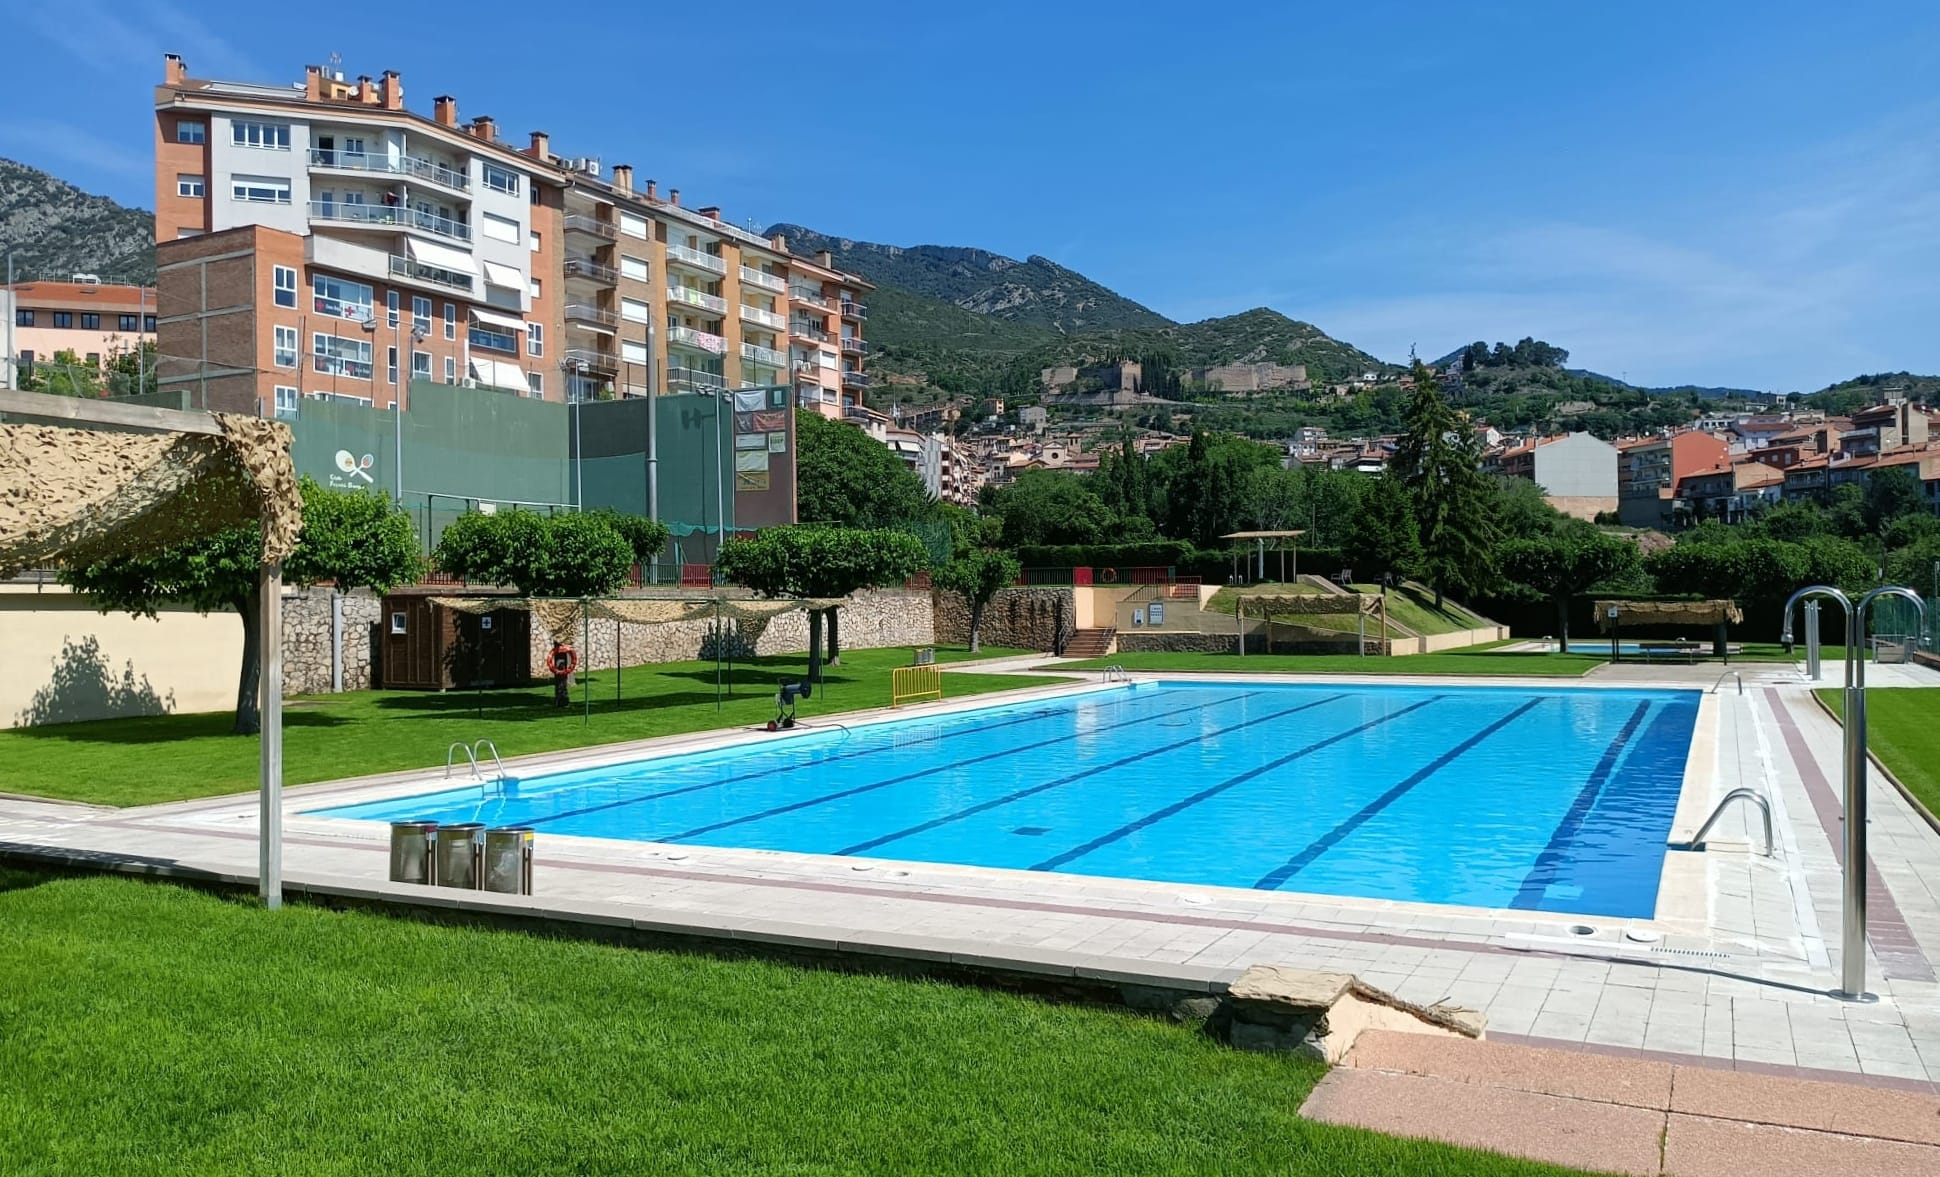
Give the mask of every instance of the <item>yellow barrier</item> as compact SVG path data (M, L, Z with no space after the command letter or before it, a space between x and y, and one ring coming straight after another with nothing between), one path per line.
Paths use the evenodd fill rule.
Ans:
M892 707L900 706L904 702L933 697L938 700L944 698L940 668L933 665L896 667L892 672Z

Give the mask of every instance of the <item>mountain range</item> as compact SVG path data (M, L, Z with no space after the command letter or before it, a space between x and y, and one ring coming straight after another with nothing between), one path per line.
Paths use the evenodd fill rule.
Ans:
M92 273L105 282L152 284L155 280L153 216L146 211L124 207L107 197L91 195L49 174L13 160L0 157L0 249L11 255L13 271L19 279L66 279L77 273Z

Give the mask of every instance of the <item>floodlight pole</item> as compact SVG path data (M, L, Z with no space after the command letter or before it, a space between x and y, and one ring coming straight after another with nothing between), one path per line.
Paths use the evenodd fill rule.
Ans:
M265 907L274 910L282 905L282 824L281 801L283 758L282 707L282 570L280 562L263 566L258 575L260 640L259 647L260 788L259 793L259 892ZM269 538L265 527L264 541Z

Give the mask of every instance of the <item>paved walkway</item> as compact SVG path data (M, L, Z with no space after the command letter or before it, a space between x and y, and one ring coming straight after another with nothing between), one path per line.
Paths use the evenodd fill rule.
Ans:
M1301 1111L1310 1119L1403 1136L1438 1140L1591 1171L1687 1177L1736 1177L1743 1174L1782 1174L1786 1177L1927 1177L1940 1172L1940 1097L1738 1072L1718 1066L1375 1031L1363 1034L1347 1058L1315 1088Z

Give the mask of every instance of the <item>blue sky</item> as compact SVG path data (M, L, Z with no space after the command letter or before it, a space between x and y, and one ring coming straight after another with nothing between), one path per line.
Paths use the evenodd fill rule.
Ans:
M512 136L544 128L561 154L598 154L743 222L791 221L878 242L976 245L1018 257L1040 252L1176 319L1270 306L1392 360L1530 333L1572 350L1573 362L1641 383L1698 382L1791 391L1872 370L1940 371L1940 94L1940 4L1866 2L1399 3L896 3L540 6L573 17L570 28L524 29L531 6L479 0L425 28L365 15L334 30L310 19L326 8L210 0L0 0L14 80L0 109L0 151L127 202L151 205L149 105L164 51L182 52L195 76L295 82L304 64L338 54L348 75L400 69L412 108L454 92L463 117L491 113Z

